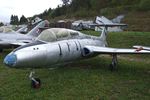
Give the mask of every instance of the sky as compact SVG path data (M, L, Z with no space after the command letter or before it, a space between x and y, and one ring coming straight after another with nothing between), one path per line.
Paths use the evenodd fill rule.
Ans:
M12 15L16 15L20 18L23 14L26 17L30 17L36 14L42 13L45 10L51 8L55 8L59 5L63 3L62 2L61 0L0 0L0 22L9 22L10 20L11 15L14 14Z

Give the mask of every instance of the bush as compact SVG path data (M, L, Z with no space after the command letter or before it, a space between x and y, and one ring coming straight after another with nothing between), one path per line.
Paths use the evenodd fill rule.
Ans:
M0 27L4 25L1 21L0 23Z
M150 10L150 0L141 0L140 4L139 5L139 10L147 11Z

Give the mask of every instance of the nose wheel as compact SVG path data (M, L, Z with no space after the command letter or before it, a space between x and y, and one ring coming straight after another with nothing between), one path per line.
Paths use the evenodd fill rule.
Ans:
M31 71L29 77L29 78L31 81L31 87L37 89L41 87L41 80L38 78L34 78L33 75L34 74L36 73L33 71Z
M116 54L112 54L112 62L109 67L111 71L118 69L117 68L117 63L118 63L117 59L117 55Z

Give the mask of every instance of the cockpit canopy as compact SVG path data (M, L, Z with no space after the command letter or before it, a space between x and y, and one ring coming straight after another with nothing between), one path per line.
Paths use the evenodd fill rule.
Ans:
M80 36L78 35L81 34L80 32L68 29L62 28L53 28L45 30L36 38L39 40L47 42L51 42L59 40L64 39L72 38L76 36Z

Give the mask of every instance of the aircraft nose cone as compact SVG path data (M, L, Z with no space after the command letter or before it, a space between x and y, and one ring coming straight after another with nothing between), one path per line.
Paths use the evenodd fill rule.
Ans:
M9 54L4 58L4 64L10 67L14 66L17 60L17 58L15 54L13 53Z

